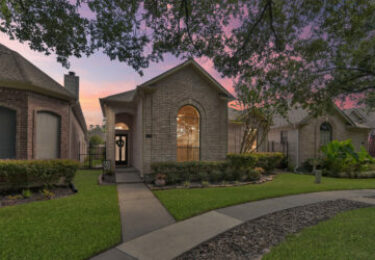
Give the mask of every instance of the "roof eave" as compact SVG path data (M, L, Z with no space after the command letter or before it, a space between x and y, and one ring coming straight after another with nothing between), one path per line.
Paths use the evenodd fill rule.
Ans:
M68 94L59 93L42 88L34 85L29 82L9 81L0 81L1 86L20 90L26 90L56 98L62 99L68 101L75 101L75 97L74 96L67 93Z

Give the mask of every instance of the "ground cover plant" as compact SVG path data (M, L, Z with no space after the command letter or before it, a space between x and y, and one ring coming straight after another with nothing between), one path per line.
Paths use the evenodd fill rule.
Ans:
M115 245L121 241L121 226L116 187L112 186L97 186L97 179L101 171L79 171L74 182L79 191L74 195L58 199L0 208L0 259L72 259L86 259L98 253Z
M273 181L262 184L254 185L247 185L234 187L214 188L190 189L174 189L153 191L154 193L173 216L178 220L182 220L205 212L211 210L237 204L269 198L295 194L323 191L338 190L363 189L375 189L375 179L357 179L335 178L323 177L321 184L314 184L315 177L310 175L306 175L287 173L283 173L275 176Z

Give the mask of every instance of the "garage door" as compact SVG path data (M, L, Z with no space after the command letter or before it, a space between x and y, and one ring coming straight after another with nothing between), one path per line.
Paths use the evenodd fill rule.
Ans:
M16 111L3 107L0 106L0 159L10 159L15 158L16 154Z
M37 112L36 136L36 159L54 159L60 157L60 117L52 113L46 112Z

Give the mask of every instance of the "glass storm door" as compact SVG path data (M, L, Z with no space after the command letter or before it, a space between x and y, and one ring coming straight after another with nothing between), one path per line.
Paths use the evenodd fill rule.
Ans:
M128 144L127 135L125 134L117 134L115 138L115 155L116 165L127 165L128 163Z

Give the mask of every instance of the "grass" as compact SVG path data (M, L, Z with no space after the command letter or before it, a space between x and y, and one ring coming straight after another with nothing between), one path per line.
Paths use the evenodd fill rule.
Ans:
M327 221L319 223L318 225L308 228L297 234L288 236L286 240L274 248L262 259L267 260L285 260L283 259L303 260L307 259L312 260L332 260L351 259L362 260L375 259L375 249L374 245L375 237L375 227L374 223L375 215L375 208L365 208L338 214L337 216Z
M182 220L207 211L232 205L269 198L295 194L323 191L336 190L361 189L371 189L375 188L375 179L354 179L322 178L322 184L314 184L314 176L293 174L286 173L277 175L273 181L262 184L232 187L216 188L188 189L178 189L154 191L154 193L169 211L174 216L176 220Z
M114 245L121 241L121 226L116 187L112 186L97 186L97 178L100 171L79 171L74 182L79 191L77 194L67 197L53 200L36 202L15 206L0 208L0 259L57 259L85 259Z

